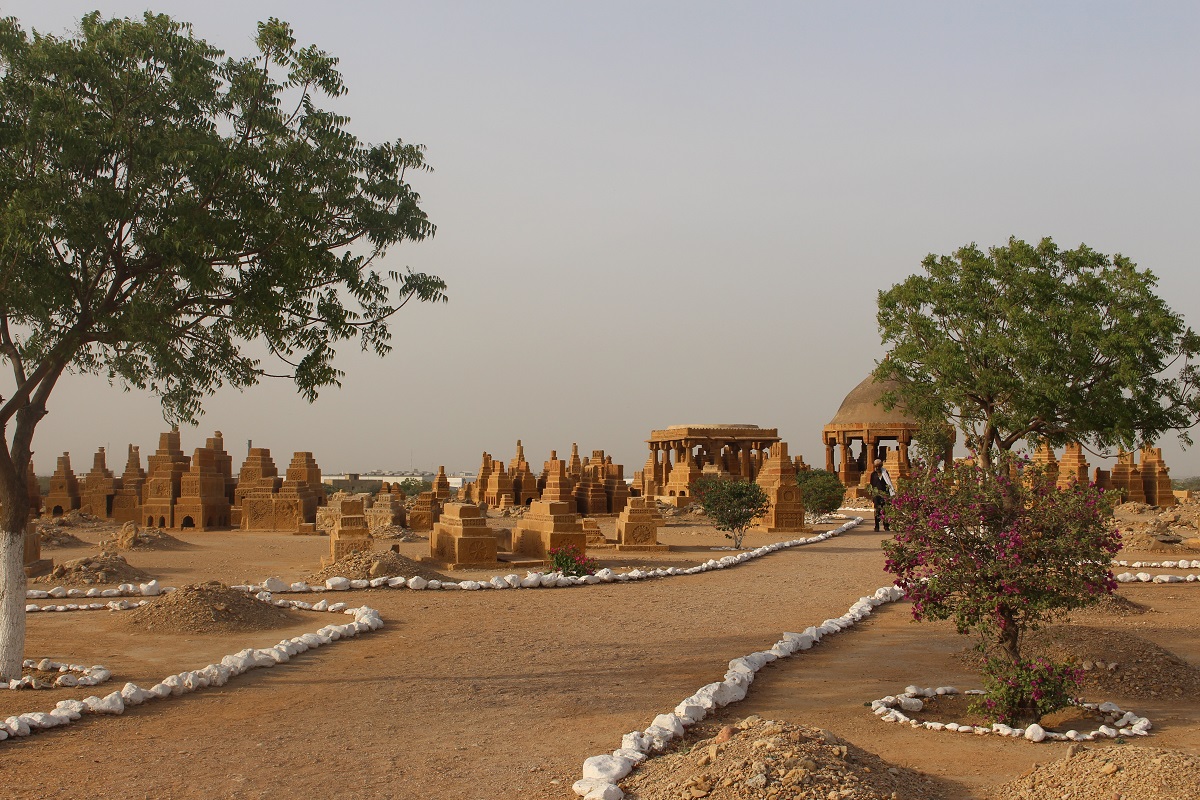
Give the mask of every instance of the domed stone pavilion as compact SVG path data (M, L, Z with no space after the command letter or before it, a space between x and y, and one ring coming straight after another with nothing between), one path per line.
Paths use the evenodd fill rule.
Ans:
M884 408L881 398L884 392L898 387L894 381L879 382L869 375L846 396L834 417L823 429L822 437L826 450L826 469L837 474L847 491L847 497L869 497L869 476L873 459L880 458L894 480L907 476L909 469L908 449L914 433L919 426L915 418L899 404L888 411Z

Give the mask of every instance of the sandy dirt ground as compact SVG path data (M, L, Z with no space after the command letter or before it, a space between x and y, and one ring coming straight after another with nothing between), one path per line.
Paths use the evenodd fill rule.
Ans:
M386 589L339 593L336 600L376 607L387 623L382 630L298 656L281 668L254 670L219 687L127 710L121 717L88 717L68 727L0 743L0 772L4 797L261 798L312 794L372 798L567 798L586 757L614 750L625 732L641 729L706 683L721 679L730 659L771 646L780 636L840 615L861 596L891 582L882 569L881 538L868 524L827 542L781 551L732 569L644 582L559 590L424 592ZM1069 745L936 733L882 723L863 705L908 685L979 685L961 653L973 643L944 625L912 623L907 604L895 602L853 629L762 669L746 700L719 713L716 724L752 715L818 727L921 777L928 797L983 798L990 788L1063 756ZM231 634L183 634L134 626L125 611L29 615L27 655L109 667L115 675L101 695L132 681L146 688L173 673L202 667L244 647L262 647L342 619L312 612L277 630ZM131 565L167 584L259 582L269 576L301 581L319 567L328 539L279 533L175 533L187 547L123 553ZM1088 620L1153 642L1193 666L1200 666L1200 584L1122 586L1119 593L1153 610L1138 615L1093 617ZM1104 697L1154 720L1154 736L1137 743L1200 755L1200 697L1175 693L1168 678L1160 688ZM674 521L659 537L678 549L660 554L596 553L605 566L689 566L723 554L710 549L728 543L713 528ZM0 716L52 708L57 700L90 694L78 688L0 693ZM82 528L73 531L85 544L43 552L59 562L94 553L103 530ZM750 533L747 548L791 537ZM423 555L427 542L400 544L402 555ZM1163 554L1128 553L1121 557L1161 559ZM496 574L461 571L454 579ZM600 527L613 537L610 517Z

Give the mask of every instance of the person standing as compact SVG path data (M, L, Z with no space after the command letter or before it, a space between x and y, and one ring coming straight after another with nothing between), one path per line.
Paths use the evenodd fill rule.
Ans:
M890 501L892 493L892 484L889 476L884 468L881 460L877 459L874 462L874 468L870 476L870 484L872 488L872 496L874 507L874 530L879 532L881 520L885 531L890 531L890 526L886 519L885 510Z

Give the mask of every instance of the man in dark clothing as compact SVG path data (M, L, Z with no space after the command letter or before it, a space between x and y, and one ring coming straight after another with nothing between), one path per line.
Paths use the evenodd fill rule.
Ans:
M885 507L889 504L891 495L891 483L882 465L882 461L877 459L874 463L874 468L870 476L870 482L873 492L872 496L874 507L874 530L879 532L881 520L885 530L890 531L890 526L887 521L884 514Z

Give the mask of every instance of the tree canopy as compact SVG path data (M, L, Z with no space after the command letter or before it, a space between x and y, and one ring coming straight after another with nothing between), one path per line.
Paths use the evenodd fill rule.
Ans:
M926 420L953 420L986 464L994 451L1006 451L1022 440L1045 438L1056 445L1075 440L1097 450L1154 441L1172 430L1190 444L1188 430L1200 414L1196 357L1200 350L1200 338L1155 294L1156 278L1119 253L1108 257L1084 245L1063 251L1048 237L1033 245L1011 237L1007 244L982 251L972 243L947 256L929 255L921 262L925 271L879 293L877 317L884 344L891 348L874 373L880 379L898 379L902 388L884 394L885 403L901 403Z
M444 301L445 283L435 276L405 270L381 272L377 262L391 246L435 233L407 177L426 168L423 147L401 141L366 145L347 129L348 119L320 105L346 92L335 58L312 46L299 47L288 25L274 18L259 24L253 57L227 57L179 21L148 13L141 19L106 19L92 12L69 38L24 31L14 18L0 19L0 360L11 370L12 389L0 403L0 423L6 434L0 456L1 539L16 539L25 526L24 482L35 425L46 413L46 401L64 371L91 373L159 395L167 421L194 421L204 397L223 385L246 387L267 376L287 376L309 400L342 376L333 361L337 342L351 340L381 355L389 350L388 319L409 301ZM1 589L6 614L15 593L8 549ZM0 672L11 668L13 651L0 642Z
M770 509L770 500L764 489L754 481L734 480L704 476L694 485L694 496L706 514L711 518L716 529L726 532L726 538L732 539L734 548L740 548L746 531L757 519L767 514Z

